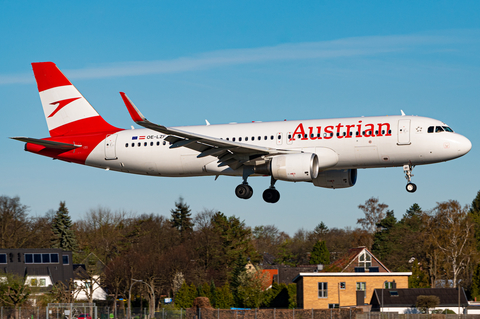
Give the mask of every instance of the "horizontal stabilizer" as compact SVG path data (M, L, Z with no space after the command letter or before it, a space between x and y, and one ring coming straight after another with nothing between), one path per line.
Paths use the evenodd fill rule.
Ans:
M83 145L77 145L46 140L24 137L11 137L11 139L43 146L48 147L46 148L65 150L69 150L81 147Z

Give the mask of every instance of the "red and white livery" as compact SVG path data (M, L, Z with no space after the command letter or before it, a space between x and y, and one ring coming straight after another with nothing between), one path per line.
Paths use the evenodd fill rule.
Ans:
M456 133L445 123L431 118L412 116L387 116L271 122L258 122L239 124L211 125L180 127L167 127L149 122L124 93L120 93L133 120L145 129L125 130L109 125L52 62L31 63L32 65L49 131L50 137L41 139L18 137L12 138L25 142L27 151L69 162L129 173L157 176L184 177L189 176L242 176L243 182L234 189L239 198L248 199L254 194L247 182L248 176L271 176L270 185L263 193L264 200L271 203L277 202L281 196L274 186L277 180L310 182L316 186L328 188L345 188L355 185L358 168L403 167L407 180L406 191L415 192L417 187L411 182L412 170L415 165L429 164L455 159L468 153L472 143L465 137Z

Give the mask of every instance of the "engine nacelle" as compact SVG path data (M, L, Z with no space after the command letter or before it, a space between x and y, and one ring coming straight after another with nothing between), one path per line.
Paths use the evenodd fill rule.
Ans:
M291 181L311 181L318 177L319 165L318 156L313 153L300 153L298 154L292 154L278 155L271 158L270 168L271 174L276 180Z
M316 178L312 180L314 185L318 187L331 188L346 188L354 186L356 182L357 176L357 169L346 169L344 170L332 170L320 172Z

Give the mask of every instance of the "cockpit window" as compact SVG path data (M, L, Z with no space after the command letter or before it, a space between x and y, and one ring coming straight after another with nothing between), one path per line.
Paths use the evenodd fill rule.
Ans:
M440 126L436 126L436 128L435 132L440 132L444 131L442 127Z
M430 126L429 128L428 126L428 133L434 133L434 126Z
M447 132L454 132L451 128L447 126L443 126L443 129Z

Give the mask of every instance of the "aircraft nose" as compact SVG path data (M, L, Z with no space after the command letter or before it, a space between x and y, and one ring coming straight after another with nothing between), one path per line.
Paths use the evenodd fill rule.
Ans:
M471 149L472 148L472 144L470 140L469 139L465 137L460 135L457 141L458 151L461 155L460 156L467 154Z

